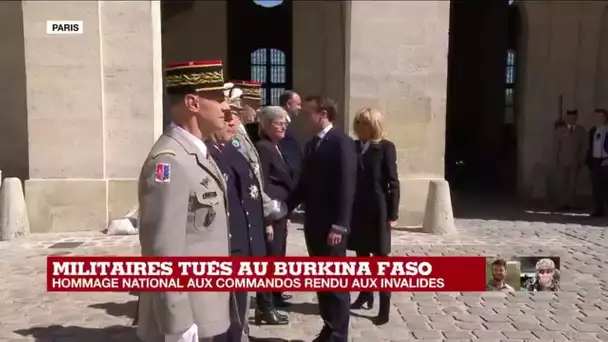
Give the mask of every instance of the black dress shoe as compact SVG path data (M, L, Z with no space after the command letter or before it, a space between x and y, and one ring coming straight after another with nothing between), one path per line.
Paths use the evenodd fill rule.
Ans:
M292 295L284 294L281 295L281 299L282 299L286 301L292 299L293 297Z
M287 317L281 314L275 309L268 309L264 310L259 308L256 308L254 317L254 321L256 325L261 325L264 323L268 325L285 325L289 323L289 321Z

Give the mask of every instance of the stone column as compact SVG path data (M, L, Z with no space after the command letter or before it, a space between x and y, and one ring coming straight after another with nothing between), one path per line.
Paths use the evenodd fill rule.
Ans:
M444 177L445 122L446 108L448 35L449 27L449 1L352 1L346 25L348 30L346 84L348 111L351 115L364 106L375 106L385 114L387 120L386 129L389 137L397 146L398 163L402 192L400 216L400 224L421 225L430 180Z
M136 182L142 162L162 128L162 58L159 1L88 1L78 2L46 1L23 1L23 12L27 89L27 107L29 142L29 179L26 183L26 196L32 232L91 230L104 230L109 219L122 216L136 204ZM46 35L46 20L83 20L85 32L81 35Z

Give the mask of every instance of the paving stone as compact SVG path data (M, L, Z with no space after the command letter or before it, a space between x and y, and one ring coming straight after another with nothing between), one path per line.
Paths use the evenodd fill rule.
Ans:
M393 232L393 255L485 255L489 256L534 255L559 255L562 259L562 292L468 293L394 293L391 322L382 327L375 327L368 318L352 316L351 321L351 342L394 341L579 341L608 340L608 276L607 270L608 242L607 227L537 222L466 219L458 219L459 235L455 237L397 231ZM0 243L0 307L0 341L73 342L136 342L137 338L130 324L135 308L136 297L125 293L46 293L44 287L47 255L136 255L140 252L137 236L108 236L93 232L63 233L34 234L26 239ZM251 326L252 335L260 338L309 341L320 331L322 323L317 313L315 294L310 293L294 293L293 302L306 309L289 312L291 323L286 326ZM303 234L295 224L288 237L288 254L293 255L306 255ZM375 310L356 313L369 317L377 314ZM70 246L57 249L50 246Z

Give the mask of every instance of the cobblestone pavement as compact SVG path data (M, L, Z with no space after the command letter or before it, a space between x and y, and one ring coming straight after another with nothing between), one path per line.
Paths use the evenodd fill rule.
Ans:
M410 231L395 231L393 242L395 255L559 255L562 259L562 293L518 293L514 295L501 293L395 293L390 323L380 328L373 326L368 318L376 313L372 310L353 312L351 323L351 341L537 341L589 341L608 340L608 305L607 276L608 238L605 227L591 225L479 220L458 220L460 235L449 237L432 236ZM138 341L130 324L135 307L135 297L122 293L45 293L45 256L54 254L87 255L119 255L138 254L137 238L132 236L105 236L98 233L36 234L27 240L0 243L0 341L87 342L118 341ZM261 338L275 338L279 341L294 340L310 341L321 328L313 293L295 294L288 327L252 327L252 335ZM305 253L302 232L294 226L289 235L289 253L297 255Z

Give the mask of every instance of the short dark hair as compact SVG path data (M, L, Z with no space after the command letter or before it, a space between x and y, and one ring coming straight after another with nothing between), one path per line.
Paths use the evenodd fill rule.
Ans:
M576 116L578 115L578 111L576 110L568 110L566 113L566 115L572 115Z
M593 111L596 113L597 113L603 114L604 117L607 122L608 122L608 110L607 110L603 108L597 108Z
M496 266L504 267L506 270L507 266L507 262L504 259L500 258L493 261L491 266L493 267Z
M317 107L318 111L325 110L327 113L328 118L330 122L334 122L337 118L337 113L338 109L337 102L332 99L328 97L322 96L318 96L309 96L305 98L305 102L315 102Z
M286 90L280 95L279 100L279 105L283 107L284 107L287 105L288 101L292 100L296 92L292 90Z

